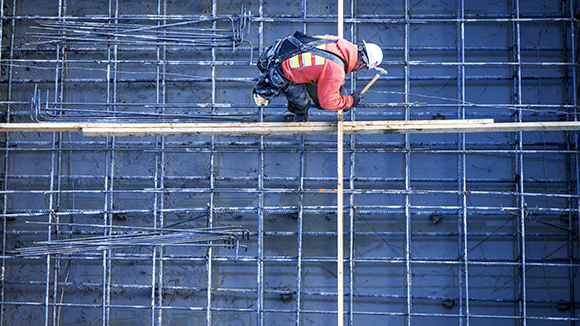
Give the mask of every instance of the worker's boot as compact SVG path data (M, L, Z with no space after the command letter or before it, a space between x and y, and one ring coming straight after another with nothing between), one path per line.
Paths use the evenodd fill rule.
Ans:
M303 114L295 114L294 117L294 122L308 122L308 112L307 112Z

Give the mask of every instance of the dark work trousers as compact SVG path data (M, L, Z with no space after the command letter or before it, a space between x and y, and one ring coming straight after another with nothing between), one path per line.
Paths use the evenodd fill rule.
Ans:
M321 108L318 97L318 83L305 83L297 84L299 83L288 82L281 90L286 97L288 102L288 110L293 113L299 115L307 115L308 110L310 105L310 100L311 98L317 108L322 110L324 108Z

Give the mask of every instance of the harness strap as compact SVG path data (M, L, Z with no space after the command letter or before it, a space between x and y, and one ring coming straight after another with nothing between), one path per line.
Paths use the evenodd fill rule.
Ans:
M339 40L322 39L308 43L304 43L300 42L297 38L293 36L285 38L294 45L297 49L288 52L278 56L276 60L278 62L282 62L298 54L308 52L332 61L338 65L344 72L345 68L345 60L336 54L329 51L317 48L317 46L330 43L335 43Z

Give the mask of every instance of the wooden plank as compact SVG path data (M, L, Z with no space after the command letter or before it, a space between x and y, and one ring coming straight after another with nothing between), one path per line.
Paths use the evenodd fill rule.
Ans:
M387 120L389 121L381 120L368 121L344 122L348 125L373 126L382 126L386 124L391 125L450 125L459 123L468 124L489 124L494 123L494 119L468 119L464 120L450 119L443 120Z
M284 123L60 123L45 122L41 123L0 123L0 132L78 132L84 129L115 129L119 130L128 129L140 129L144 131L152 127L157 133L161 130L191 129L193 133L197 130L207 131L225 129L238 129L250 132L246 130L255 129L258 135L261 132L267 132L267 128L275 128L273 132L286 134L290 131L295 130L303 134L304 130L316 133L322 133L329 132L336 129L336 123L332 122ZM452 124L458 121L466 123L493 123L493 119L474 119L470 120L427 120L405 121L374 121L346 122L347 125L359 126L378 127L388 125L407 125L411 123L414 125L431 124Z
M344 236L343 232L344 226L344 210L343 206L344 200L344 184L343 186L344 174L343 170L344 162L344 151L343 147L344 137L344 128L343 113L341 109L337 116L337 197L337 276L337 298L338 326L344 325Z
M576 122L535 122L513 123L465 123L457 122L459 123L446 125L442 124L413 124L401 125L387 124L380 126L345 125L345 133L356 134L375 134L379 133L388 134L435 133L453 133L464 132L468 133L477 132L506 132L529 131L563 131L580 130L580 123Z
M337 122L278 123L270 123L6 123L0 124L0 132L82 132L88 136L134 136L161 135L165 136L178 135L193 135L208 136L213 135L236 136L261 135L323 134L335 134L337 130ZM490 119L478 119L474 120L436 120L392 121L359 121L353 122L343 121L344 134L439 133L478 132L552 131L580 130L580 122L534 122L512 123L495 123Z
M337 326L344 326L344 271L343 232L343 158L343 145L344 135L343 122L344 118L342 109L337 112L337 178L338 182L337 187L337 298ZM344 38L344 4L343 0L338 0L338 38Z
M252 126L248 125L228 126L220 126L160 127L136 128L108 128L92 127L82 128L83 133L88 136L184 136L188 135L207 136L237 136L260 135L281 135L304 134L336 134L336 124L321 123L314 126L309 126L308 123L297 123L292 125L272 125Z
M335 134L338 129L338 123L324 122L292 123L180 123L158 124L113 124L98 126L93 125L82 127L82 131L89 136L135 136L202 135L206 136L215 135L233 136L256 135L279 135L302 134ZM476 120L421 120L412 122L408 121L374 121L352 122L342 122L345 133L351 134L358 133L395 133L401 128L397 126L405 126L413 132L425 126L445 126L450 125L459 126L457 122L472 124L493 124L493 119L478 119Z
M0 123L0 132L81 132L82 130L81 124L77 123Z

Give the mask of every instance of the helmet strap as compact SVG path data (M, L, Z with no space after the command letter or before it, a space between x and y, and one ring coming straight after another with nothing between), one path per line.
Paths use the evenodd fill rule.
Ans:
M369 61L365 46L363 45L359 45L358 48L358 52L360 53L363 60L367 65L369 65Z
M361 51L358 53L360 53L362 58L364 62L368 67L369 64L369 57L368 59L367 55L365 51Z

